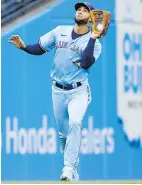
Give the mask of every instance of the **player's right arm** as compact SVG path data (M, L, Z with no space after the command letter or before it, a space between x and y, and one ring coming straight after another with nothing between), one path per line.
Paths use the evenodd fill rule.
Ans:
M14 35L10 38L9 38L8 42L12 43L18 48L30 54L37 55L41 55L55 47L56 36L56 32L59 27L56 27L56 28L47 33L39 38L39 40L37 44L30 45L26 45L22 39L21 39L19 35Z
M9 38L8 42L13 44L18 48L30 54L35 55L41 55L45 53L46 51L42 48L41 48L39 43L31 45L26 45L19 35L14 35L10 38Z

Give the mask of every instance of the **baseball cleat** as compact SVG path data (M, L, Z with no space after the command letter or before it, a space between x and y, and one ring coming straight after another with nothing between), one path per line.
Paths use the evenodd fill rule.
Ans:
M62 174L60 178L61 181L72 181L73 173L68 167L65 167L63 170Z
M63 181L71 181L68 177L64 176L61 176L60 180Z

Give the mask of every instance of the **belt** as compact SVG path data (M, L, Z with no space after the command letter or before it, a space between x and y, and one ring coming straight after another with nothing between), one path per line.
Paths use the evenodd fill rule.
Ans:
M64 85L57 82L56 82L53 84L59 88L66 90L69 90L74 89L82 85L82 83L81 82L77 82L70 84L64 84Z

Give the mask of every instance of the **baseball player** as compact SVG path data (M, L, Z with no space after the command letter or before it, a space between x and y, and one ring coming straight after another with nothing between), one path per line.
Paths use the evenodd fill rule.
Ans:
M88 82L89 68L95 63L99 56L101 52L101 45L98 39L99 35L93 32L89 29L90 19L90 12L94 8L88 3L77 3L75 6L76 13L75 16L75 26L58 26L54 29L44 35L40 37L38 43L33 45L26 45L22 39L18 35L14 35L8 40L20 49L30 54L37 55L41 55L49 51L53 48L55 48L55 53L53 65L51 72L52 84L52 97L54 112L55 117L58 129L61 146L64 156L64 165L60 179L63 181L68 181L79 180L79 176L77 172L77 168L79 161L79 152L81 140L81 135L82 123L84 115L91 100L90 88Z

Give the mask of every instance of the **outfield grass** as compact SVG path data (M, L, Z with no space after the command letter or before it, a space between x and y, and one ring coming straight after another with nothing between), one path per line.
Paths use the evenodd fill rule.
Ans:
M142 184L142 181L80 181L76 183L70 182L53 181L46 181L48 182L44 181L34 181L36 182L32 181L27 181L29 182L23 181L15 181L11 182L7 181L3 181L5 182L2 182L2 184Z

